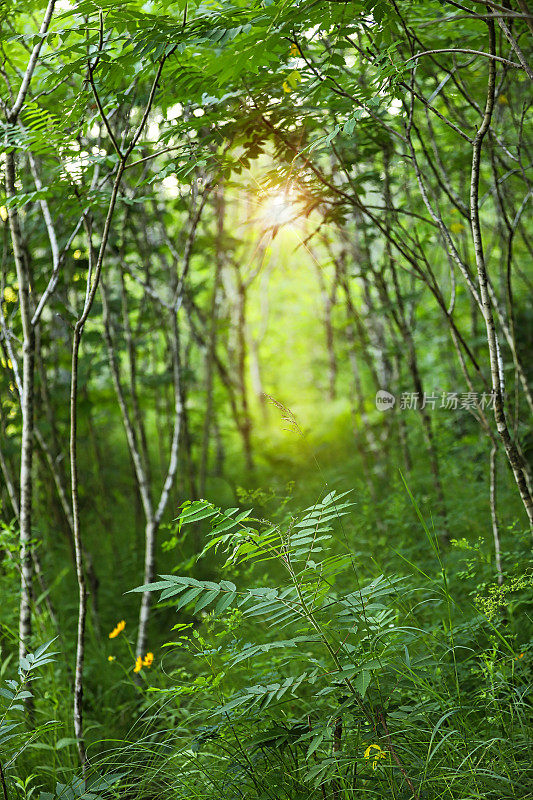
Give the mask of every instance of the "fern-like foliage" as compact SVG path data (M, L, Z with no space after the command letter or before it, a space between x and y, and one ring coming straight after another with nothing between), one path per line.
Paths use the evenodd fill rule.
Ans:
M414 593L407 578L379 575L360 581L360 567L344 543L350 540L347 515L351 505L345 495L331 493L282 525L255 517L252 510L223 510L203 500L185 505L178 524L180 534L194 523L207 539L203 552L223 555L224 578L216 581L168 574L133 591L155 591L165 605L174 604L181 618L178 622L174 669L169 665L172 687L158 689L152 686L156 721L172 707L172 756L168 763L178 798L191 796L217 798L345 799L354 797L438 800L447 793L450 764L467 729L471 740L456 773L479 787L464 797L508 797L507 752L500 758L503 736L492 736L489 722L476 715L474 704L462 701L466 692L493 697L473 679L470 640L480 623L464 625L444 587L426 587ZM526 739L513 756L525 763ZM507 717L523 714L520 698ZM428 608L432 616L441 614L437 625L428 623ZM506 669L511 673L515 665L508 656Z
M268 521L252 517L252 510L241 510L234 508L223 510L204 500L185 504L179 520L179 532L185 525L209 521L208 542L199 557L212 550L227 554L223 568L235 567L250 561L257 563L275 560L282 564L289 579L289 585L282 587L261 587L238 591L234 583L224 580L217 583L210 581L200 581L188 576L162 575L158 581L135 588L133 592L159 591L161 602L179 596L176 606L181 609L194 603L193 614L209 609L215 615L224 613L231 605L246 606L246 616L265 616L272 623L279 624L297 620L300 615L307 619L310 611L319 608L336 577L351 562L348 554L328 553L325 547L332 537L332 523L346 514L352 503L343 500L348 493L338 494L332 491L320 502L305 510L299 518L292 519L286 530Z
M343 690L359 703L370 687L373 671L381 666L379 653L389 647L389 642L379 641L384 631L389 632L394 613L384 605L385 599L397 590L397 581L381 577L356 590L340 595L336 587L337 579L352 567L351 556L344 549L335 530L352 505L343 493L330 492L323 499L291 519L285 527L254 517L251 509L241 510L234 508L223 510L204 500L185 504L178 523L180 533L185 525L206 523L208 540L201 555L213 551L225 554L224 570L235 569L249 562L262 565L273 561L282 566L286 579L282 585L238 588L234 582L225 579L218 582L168 574L160 575L157 581L131 590L136 592L159 591L162 603L173 599L178 612L189 608L194 616L208 612L212 618L221 617L231 609L237 610L250 625L259 620L265 632L277 634L286 628L292 635L256 644L240 641L226 659L226 669L263 659L268 652L283 659L284 669L290 674L277 673L276 680L255 684L233 694L214 711L215 716L226 716L256 708L262 711L290 696L294 697L303 685L307 693L315 685L318 697ZM294 671L290 664L301 663L301 647L309 651L308 662L312 669Z
M33 653L28 654L20 660L18 675L18 679L6 679L0 689L0 751L3 755L2 763L7 772L22 753L40 733L37 729L29 732L24 727L24 705L33 698L31 684L37 670L54 661L54 654L49 649L54 640L43 644ZM47 726L56 724L51 721Z

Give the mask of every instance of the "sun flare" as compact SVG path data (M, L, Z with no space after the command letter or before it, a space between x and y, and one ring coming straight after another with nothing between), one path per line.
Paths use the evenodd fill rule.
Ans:
M297 199L294 190L291 188L286 190L280 189L273 190L266 192L259 202L259 208L258 219L263 228L271 229L276 229L289 226L293 227L298 224L301 214L296 201Z

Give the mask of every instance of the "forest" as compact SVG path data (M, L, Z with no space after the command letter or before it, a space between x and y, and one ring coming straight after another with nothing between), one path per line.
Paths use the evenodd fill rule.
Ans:
M533 521L533 137L533 11L521 0L0 0L0 800L526 800L533 797L533 563L531 556Z

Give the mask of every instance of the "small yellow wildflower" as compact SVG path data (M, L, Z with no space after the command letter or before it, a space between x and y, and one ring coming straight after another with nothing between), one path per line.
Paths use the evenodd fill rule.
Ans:
M152 652L148 652L145 657L142 663L142 665L149 668L152 666L154 659L154 655Z
M116 626L109 634L109 638L112 639L117 637L124 629L126 624L124 620L121 620Z
M111 662L115 661L116 659L116 657L111 655L109 656L108 657L108 661Z
M77 249L73 252L73 258L77 260L78 259L80 259L82 254L81 250Z
M364 757L367 761L368 759L373 758L372 769L375 770L379 761L379 759L386 758L386 754L379 745L375 744L370 744L367 748L364 753ZM378 752L371 752L375 750Z
M134 669L133 668L134 673L139 673L143 665L143 660L141 656L138 656L136 659Z

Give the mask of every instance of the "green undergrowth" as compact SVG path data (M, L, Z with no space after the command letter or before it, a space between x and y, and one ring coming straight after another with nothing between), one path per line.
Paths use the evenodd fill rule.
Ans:
M529 537L516 528L505 532L505 583L499 588L486 542L461 537L443 550L438 531L427 521L408 485L403 486L426 550L380 545L381 530L358 542L358 516L367 514L355 492L325 492L303 511L295 508L294 491L282 498L272 491L240 491L243 507L226 509L205 501L184 504L178 523L167 532L165 552L175 555L186 537L195 534L204 545L198 564L185 561L150 585L158 599L156 618L172 630L136 676L132 673L131 624L127 623L87 668L101 673L101 691L88 694L89 714L100 723L88 728L89 765L84 782L76 766L75 744L54 686L61 662L48 663L35 682L37 732L19 744L4 743L11 754L6 770L13 796L49 798L101 797L222 798L413 798L495 799L532 797L531 704L529 692L533 651L530 596L533 579L528 561ZM14 715L22 733L23 708L13 711L6 699L6 722ZM251 509L252 505L272 511L269 516Z

